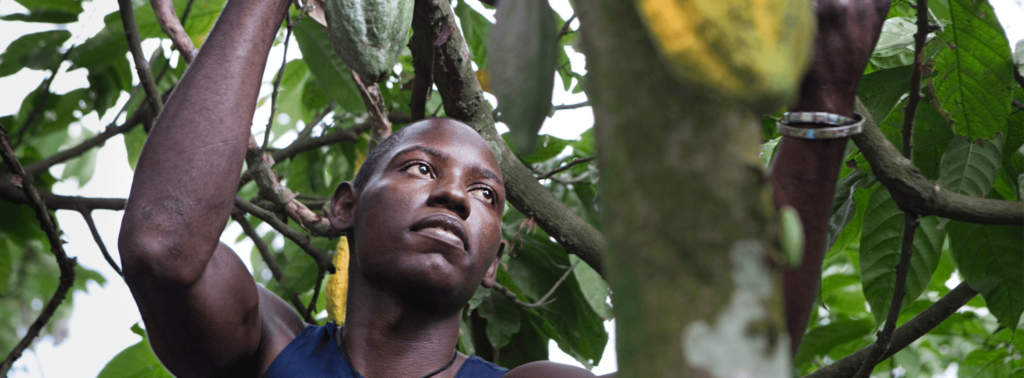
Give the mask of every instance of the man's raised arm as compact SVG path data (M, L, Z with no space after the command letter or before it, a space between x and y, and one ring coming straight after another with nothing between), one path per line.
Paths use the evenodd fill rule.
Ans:
M792 352L796 353L808 322L819 286L825 241L836 182L848 138L812 140L788 137L783 137L772 166L770 175L777 205L790 205L796 209L801 218L806 238L802 263L799 268L785 271L783 281L787 325L792 341ZM800 101L789 110L795 112L825 112L853 118L853 109L859 81L874 48L890 5L890 0L864 0L860 1L816 0L814 4L818 18L818 33L815 41L813 62L801 86ZM797 127L811 128L828 126L819 124L804 124Z
M166 366L179 376L253 376L267 367L257 363L267 341L264 324L279 319L264 319L259 308L274 305L261 296L249 273L235 254L218 240L232 210L268 53L288 7L288 0L230 0L197 57L180 81L156 122L139 159L119 238L119 246L126 280L138 304L154 349Z

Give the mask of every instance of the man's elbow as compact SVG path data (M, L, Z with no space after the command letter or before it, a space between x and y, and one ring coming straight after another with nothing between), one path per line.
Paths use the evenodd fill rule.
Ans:
M163 235L143 231L133 230L128 227L122 227L118 240L118 247L121 259L122 269L126 280L131 286L133 282L145 282L175 285L190 285L198 281L205 269L205 265L195 261L197 256L189 256L181 250L181 242L170 240Z

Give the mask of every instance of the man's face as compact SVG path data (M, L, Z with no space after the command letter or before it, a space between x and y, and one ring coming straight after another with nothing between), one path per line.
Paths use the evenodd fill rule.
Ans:
M355 257L360 270L374 286L384 286L399 293L442 306L460 306L473 295L494 259L501 241L500 227L505 195L498 165L486 142L470 128L445 119L436 119L409 126L399 144L377 162L376 171L359 194L354 210Z

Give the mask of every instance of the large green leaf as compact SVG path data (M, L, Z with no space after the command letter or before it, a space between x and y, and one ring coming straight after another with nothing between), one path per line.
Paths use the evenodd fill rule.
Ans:
M47 10L60 11L78 14L83 11L81 0L16 0L16 2L33 12L40 10Z
M876 122L884 120L902 96L908 92L910 85L910 77L913 70L913 65L909 65L876 71L863 77L858 88L858 96L870 112Z
M914 164L919 168L924 176L935 181L940 177L941 159L954 135L951 125L946 118L942 116L932 104L933 97L928 93L920 102L916 112L913 139L914 146L913 153ZM901 143L898 148L902 150Z
M189 13L189 17L183 27L196 47L200 47L221 12L226 0L192 0L193 4ZM141 39L154 38L167 38L161 29L150 2L135 3L134 12L138 31ZM119 11L108 14L104 17L105 29L118 33L123 37L124 30ZM173 0L174 6L177 15L181 18L190 0Z
M478 308L481 317L487 319L486 335L491 344L495 349L499 349L507 345L511 339L512 335L519 332L521 326L520 311L516 304L501 295L490 295L484 299Z
M879 68L886 69L913 64L914 42L914 35L917 31L915 20L907 17L894 17L885 21L878 41L872 53L871 63Z
M307 16L295 27L293 32L304 59L309 69L317 79L316 83L327 93L331 95L345 111L356 114L365 112L365 106L353 80L349 69L335 53L331 46L325 30Z
M872 187L877 181L869 174L860 170L855 170L837 183L835 191L832 209L832 214L829 221L829 228L827 233L825 246L826 250L830 250L835 246L841 235L848 227L857 215L857 208L854 197L857 190ZM859 234L860 223L858 222L855 226ZM846 242L845 239L840 248L845 248Z
M803 337L800 347L795 356L793 362L795 366L800 366L811 361L814 356L825 356L835 347L841 344L864 337L869 334L874 329L874 324L869 320L862 319L858 320L845 320L814 328Z
M55 30L23 35L11 43L0 57L0 78L18 73L23 67L36 70L52 70L62 56L58 49L71 37L71 33L65 30Z
M125 349L119 353L111 360L106 365L101 371L97 378L171 378L173 377L161 363L152 350L146 336L137 325L132 326L134 331L142 336L142 341Z
M312 119L317 109L308 109L302 101L306 85L312 85L313 79L306 62L300 59L287 62L280 83L276 111L274 115L272 130L274 135L271 141L278 139L287 131L296 129L297 123L300 119L307 125ZM268 103L272 99L268 98L261 102ZM256 120L257 124L264 122L263 120ZM258 141L262 144L262 134Z
M960 364L958 371L958 377L963 378L1003 378L1020 377L1022 374L1013 374L1014 365L1020 365L1019 358L1016 364L1008 363L1008 358L1011 356L1007 350L996 350L976 350L970 353Z
M34 22L60 24L71 23L78 20L78 13L55 10L36 10L26 14L17 13L5 15L0 18L3 21L11 21Z
M1010 87L1013 80L1013 69L1009 44L992 8L986 0L949 0L952 21L940 37L950 48L941 50L935 57L935 68L937 75L933 81L937 98L954 122L953 129L957 134L967 136L971 141L980 138L991 138L1006 126L1006 117L1010 110Z
M886 190L878 189L871 195L864 218L860 249L860 269L864 295L870 305L877 325L881 324L887 316L896 280L895 268L899 260L903 230L904 215ZM937 229L938 221L935 217L923 217L914 235L913 250L905 288L904 307L916 300L925 289L939 261L944 233Z
M947 190L975 197L984 197L992 188L997 177L1001 161L1003 141L1002 137L997 135L993 140L978 140L972 143L961 137L952 138L940 162L940 172L939 185Z
M98 149L94 148L68 161L65 165L61 179L64 180L74 177L78 183L78 187L81 188L91 180L95 169L97 153ZM80 136L74 139L68 146L75 146L95 136L95 133L82 127Z
M603 318L608 319L612 317L611 309L607 302L610 292L609 286L599 274L585 262L583 262L574 254L569 256L571 262L577 266L574 269L574 274L587 301L595 312Z
M1024 229L1020 226L1002 226L980 225L953 221L948 224L952 254L959 266L959 274L985 299L989 310L1004 326L1015 330L1024 308Z
M488 66L488 53L487 46L490 36L490 31L493 24L482 15L463 1L459 1L454 10L459 19L464 38L471 54L473 60L479 69L486 69Z
M522 160L528 164L533 164L546 161L559 155L566 147L570 145L571 141L562 139L549 135L541 135L536 138L536 143L531 153L523 154L511 142L511 133L506 133L501 135L505 141Z

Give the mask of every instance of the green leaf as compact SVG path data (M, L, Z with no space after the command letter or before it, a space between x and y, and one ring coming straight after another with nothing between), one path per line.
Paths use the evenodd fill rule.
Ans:
M878 189L871 195L864 218L860 252L860 268L864 295L870 305L876 324L881 324L887 315L892 297L896 279L895 267L899 261L904 220L904 214L890 196L888 190ZM927 286L938 264L944 233L937 229L938 221L934 216L920 218L921 225L914 233L913 250L905 288L904 307L917 299Z
M831 323L827 325L815 328L810 331L804 336L799 349L794 358L794 366L800 366L810 362L813 357L818 356L826 356L832 349L841 344L849 342L863 337L869 334L873 329L874 325L870 320L862 319L860 320L844 320Z
M143 337L142 341L125 349L119 353L102 369L97 378L171 378L173 377L160 362L153 352L144 333L140 333L137 324L132 329Z
M858 88L858 96L869 110L876 121L884 120L902 96L908 92L910 85L910 77L913 70L913 65L909 65L876 71L863 77ZM913 42L911 38L911 50Z
M283 278L286 284L300 294L312 289L315 284L318 270L316 262L299 247L286 237L285 242L284 255L288 261L284 264L279 263L282 267ZM286 297L279 292L278 295Z
M1013 108L1008 118L1007 125L1007 130L1003 152L1003 160L1008 159L1017 152L1024 143L1024 109ZM1024 88L1018 87L1013 90L1012 98L1024 104ZM1024 43L1019 43L1019 49L1024 47ZM1020 54L1024 54L1023 50Z
M1004 327L1015 329L1024 309L1024 228L1017 226L1002 226L982 225L951 221L948 226L952 254L958 264L960 275L969 283L972 288L979 292L988 304L988 309Z
M127 153L128 162L132 170L134 170L138 162L139 157L147 137L147 135L142 127L136 127L124 134L124 141Z
M537 138L535 146L530 153L523 155L511 142L511 133L506 133L501 135L505 141L522 160L528 164L534 164L549 160L559 155L572 142L549 135L542 135Z
M18 3L31 11L44 10L62 11L77 14L81 13L83 9L81 5L81 0L14 0Z
M486 69L488 66L488 53L487 46L490 36L490 31L493 25L482 15L463 1L459 1L454 10L456 15L459 19L462 32L465 40L470 52L473 62L475 62L479 69Z
M23 35L11 43L0 57L0 78L18 73L23 67L36 70L52 70L62 56L59 50L63 43L71 37L71 33L65 30L55 30Z
M306 16L293 30L294 36L305 61L309 69L317 79L316 81L323 91L331 95L345 111L355 114L365 112L365 106L353 80L349 69L341 60L334 51L324 28Z
M1001 162L1003 141L1001 135L991 140L978 140L973 143L966 140L962 137L953 138L942 157L940 164L940 177L938 183L944 189L974 197L984 197L992 188L996 179Z
M95 166L98 149L93 148L70 160L66 163L62 175L61 180L65 180L73 177L77 180L79 189L91 180L95 170ZM67 145L71 147L75 146L97 135L83 126L80 136Z
M277 104L277 110L274 115L272 130L274 134L271 141L278 140L287 130L295 130L299 119L308 124L315 115L316 109L309 109L302 103L306 85L312 84L313 78L305 61L300 59L287 62L280 83ZM258 141L262 144L262 134Z
M38 22L42 23L63 24L75 22L78 20L78 13L54 10L39 10L24 14L10 14L0 17L0 20L5 21Z
M914 45L914 35L917 31L915 20L910 18L902 17L894 17L885 21L878 41L872 54L871 63L880 68L885 69L908 65L913 63Z
M914 148L913 153L913 162L921 171L924 176L935 181L940 177L941 165L941 159L954 135L950 122L938 112L933 105L933 98L930 94L926 94L919 104L916 112L913 137ZM900 143L898 148L902 151L902 144Z
M542 317L536 314L536 311L521 309L523 322L519 332L512 335L508 344L501 348L495 356L495 362L504 367L511 369L530 362L539 361L544 361L548 359L548 339L546 331L551 329L550 325L546 323Z
M1006 118L1010 111L1010 88L1013 80L1011 55L1008 41L988 1L964 0L949 0L952 21L939 38L951 48L941 50L935 57L935 68L937 75L934 80L935 93L944 110L948 112L954 122L953 129L956 134L967 136L971 141L980 138L991 138L1006 126Z
M491 344L495 349L499 349L507 345L510 340L512 335L519 332L521 324L520 317L520 311L516 304L501 295L492 295L485 298L477 309L482 317L487 319L486 335Z
M836 184L831 216L825 246L830 251L836 246L843 250L850 240L845 240L841 243L837 244L843 234L856 233L859 238L861 222L851 223L858 216L858 207L855 202L855 193L860 189L869 189L877 182L874 177L860 170L855 170ZM860 207L860 215L862 216L867 203L867 196ZM830 252L828 256L834 254ZM844 239L852 239L848 237Z
M613 318L611 308L608 303L608 298L610 294L610 289L607 283L594 269L574 255L569 255L570 261L576 265L573 275L575 276L578 282L580 290L593 310L600 316L605 319Z
M780 209L781 237L781 243L789 265L792 269L800 266L802 261L804 245L804 231L799 216L796 211L792 206L784 206Z
M1011 365L1006 363L1006 358L1009 357L1009 352L1005 350L979 350L972 351L960 364L958 371L958 377L963 378L1009 378L1013 369Z

